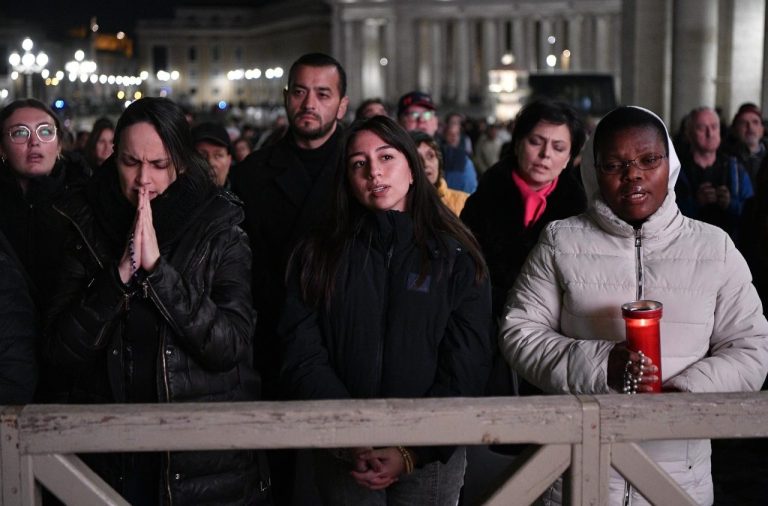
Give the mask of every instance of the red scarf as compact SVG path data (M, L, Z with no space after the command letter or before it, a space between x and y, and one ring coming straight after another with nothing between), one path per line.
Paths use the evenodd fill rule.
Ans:
M515 170L512 170L512 178L520 193L523 201L524 213L524 227L527 228L534 224L542 215L546 208L546 199L554 190L557 184L558 178L556 178L548 185L538 190L531 189L527 183L519 176Z

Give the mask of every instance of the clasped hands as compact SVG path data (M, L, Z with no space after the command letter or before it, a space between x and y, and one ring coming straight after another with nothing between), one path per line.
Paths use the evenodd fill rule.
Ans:
M400 450L395 447L380 448L376 449L369 447L351 449L352 465L353 470L349 473L360 486L373 490L382 490L396 482L406 469L406 465Z
M154 269L160 256L158 243L153 223L149 194L147 188L141 188L138 193L138 203L132 232L127 243L122 257L118 265L118 269L121 281L126 285L140 268L149 273Z

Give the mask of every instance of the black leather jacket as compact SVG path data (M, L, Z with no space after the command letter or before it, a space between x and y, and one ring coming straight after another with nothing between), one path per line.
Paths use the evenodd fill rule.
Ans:
M65 202L57 203L54 208L70 222L72 231L64 247L66 253L54 305L48 315L44 355L47 360L72 381L67 401L74 403L109 403L126 401L126 370L131 367L155 368L158 402L219 401L244 401L258 399L259 381L252 365L252 337L254 321L249 283L251 261L248 240L238 225L244 214L233 196L225 192L211 194L184 226L184 232L168 251L163 251L155 269L138 282L126 286L120 281L117 269L119 257L109 243L84 192L79 192ZM167 452L162 459L162 502L168 504L249 504L257 502L266 481L264 467L260 470L255 452ZM142 337L125 335L132 303L147 304L155 313L156 364L129 364L127 342ZM120 465L102 460L96 470L119 491L122 480Z

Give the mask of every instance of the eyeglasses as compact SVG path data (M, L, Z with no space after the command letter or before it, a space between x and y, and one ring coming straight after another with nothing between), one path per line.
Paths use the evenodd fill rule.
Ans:
M641 170L645 171L657 169L661 164L663 159L668 158L666 155L652 154L645 154L631 160L626 160L604 163L606 164L596 164L596 167L604 174L612 175L622 173L626 170L628 170L630 166L634 165Z
M12 142L16 144L23 144L28 142L32 134L32 130L28 127L24 125L17 125L11 127L8 132L8 134ZM44 143L48 143L53 142L56 138L57 130L55 126L48 124L41 124L34 129L35 134L40 141Z
M426 110L428 111L414 111L406 113L406 117L414 121L419 121L420 118L423 121L428 121L432 119L435 114L434 111Z

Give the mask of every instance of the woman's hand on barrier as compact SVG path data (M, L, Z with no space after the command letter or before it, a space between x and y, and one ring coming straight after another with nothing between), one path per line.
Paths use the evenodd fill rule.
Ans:
M399 476L405 472L405 464L401 452L395 447L387 447L389 448L371 449L362 449L354 454L353 470L350 474L356 481L359 485L372 490L381 490L386 488L396 482Z

